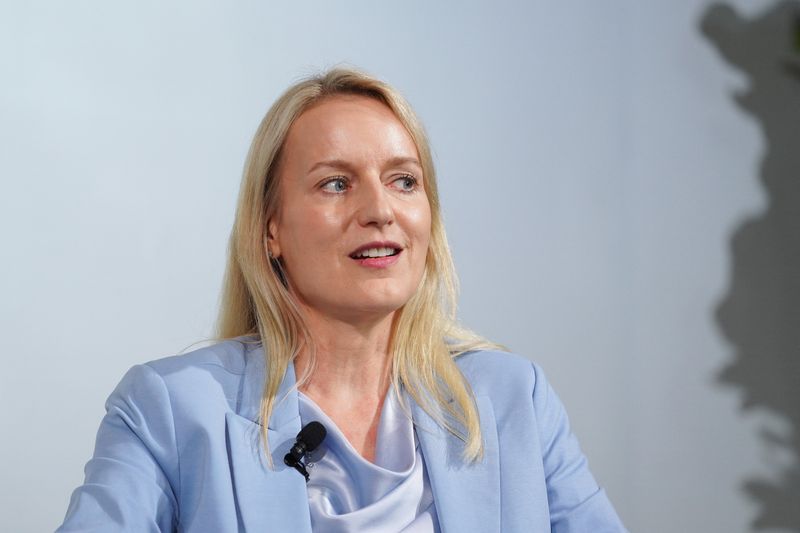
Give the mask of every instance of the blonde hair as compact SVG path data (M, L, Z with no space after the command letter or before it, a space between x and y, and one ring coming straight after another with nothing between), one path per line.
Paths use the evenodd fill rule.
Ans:
M216 336L223 339L247 335L257 336L262 342L267 359L267 369L260 413L265 443L267 424L276 402L278 390L288 366L304 345L311 348L311 363L308 368L313 368L313 343L300 310L285 285L285 279L279 263L266 255L267 223L276 214L280 200L277 168L282 147L292 124L306 110L324 99L340 95L361 95L376 99L389 107L408 131L417 147L431 212L431 234L425 268L418 290L396 315L390 342L392 384L396 388L403 386L417 404L441 425L464 442L463 457L474 461L482 456L483 448L479 419L471 389L453 359L466 351L487 347L500 348L458 325L456 320L457 280L443 225L433 163L427 138L421 123L405 99L389 85L358 70L340 67L295 83L275 102L262 121L252 142L245 166L232 233Z

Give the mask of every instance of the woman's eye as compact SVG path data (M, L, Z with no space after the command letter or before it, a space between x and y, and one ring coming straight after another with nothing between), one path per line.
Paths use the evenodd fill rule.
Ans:
M410 192L414 191L417 187L418 182L417 179L410 175L404 175L394 180L394 182L401 191L406 192Z
M322 190L332 193L341 193L347 191L347 182L345 178L341 177L337 177L329 180L322 185Z

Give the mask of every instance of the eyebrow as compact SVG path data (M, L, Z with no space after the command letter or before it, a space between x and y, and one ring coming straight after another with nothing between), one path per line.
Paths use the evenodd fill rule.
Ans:
M318 169L324 167L342 169L350 171L354 171L355 170L352 164L345 160L335 159L316 162L307 172L309 174ZM418 159L413 157L396 157L390 159L386 162L386 166L394 167L406 164L412 164L417 166L422 170L422 166Z

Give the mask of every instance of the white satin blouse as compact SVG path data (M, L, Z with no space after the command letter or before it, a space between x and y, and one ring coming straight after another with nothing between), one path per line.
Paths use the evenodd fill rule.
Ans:
M402 409L394 391L391 387L383 406L377 437L375 463L367 461L353 448L333 421L306 395L299 393L299 408L302 425L317 420L327 428L327 435L321 446L308 458L310 479L307 486L312 527L314 531L337 533L396 531L410 533L439 533L439 527L433 497L424 463L411 418Z

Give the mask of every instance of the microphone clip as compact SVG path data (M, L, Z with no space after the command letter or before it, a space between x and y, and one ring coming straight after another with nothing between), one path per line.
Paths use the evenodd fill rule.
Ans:
M293 468L303 475L307 483L310 478L306 465L303 461L304 457L308 453L305 449L305 447L302 442L296 442L292 447L289 453L286 454L284 458L284 464Z
M305 479L307 484L310 478L307 468L307 465L304 460L308 454L312 452L319 446L326 436L326 430L322 424L314 420L301 429L297 436L294 444L288 453L284 456L284 463L298 471Z

